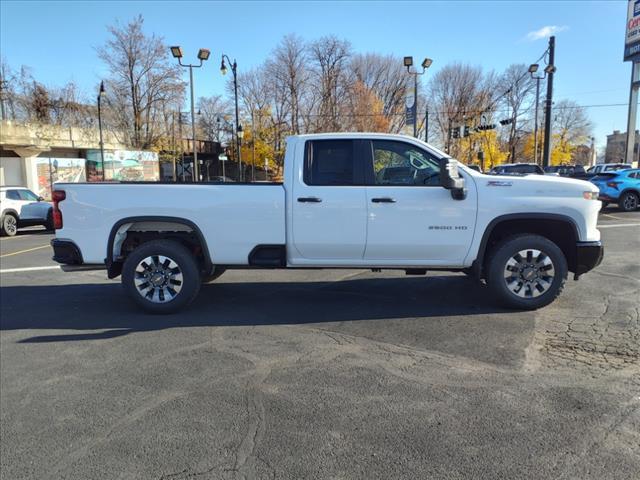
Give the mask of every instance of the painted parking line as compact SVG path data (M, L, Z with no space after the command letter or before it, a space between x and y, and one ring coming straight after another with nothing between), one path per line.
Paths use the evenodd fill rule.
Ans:
M629 223L625 224L614 224L598 225L597 227L598 229L605 228L610 228L629 227L640 227L640 223Z
M0 255L0 258L3 258L33 251L45 248L49 248L51 246L48 244L46 245L18 251L2 255Z
M627 220L624 218L615 216L611 214L605 213L603 213L600 215L617 220L623 220L621 221Z
M60 270L60 266L43 266L39 267L28 267L20 268L4 269L0 269L0 274L9 273L13 273L33 271L49 270L53 270L56 269Z

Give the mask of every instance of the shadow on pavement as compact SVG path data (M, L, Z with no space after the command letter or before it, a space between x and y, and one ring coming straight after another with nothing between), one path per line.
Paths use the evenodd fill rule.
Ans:
M104 329L107 331L76 334L47 335L22 339L22 343L92 340L115 338L132 332L158 330L178 327L301 324L389 319L418 319L434 317L460 317L454 321L478 323L472 316L508 312L495 306L488 298L486 289L466 276L433 276L435 277L358 279L335 282L280 282L224 283L223 278L218 283L203 285L199 296L189 309L174 315L158 316L143 313L127 297L119 284L86 284L43 286L3 286L0 313L0 330L37 329L92 330Z

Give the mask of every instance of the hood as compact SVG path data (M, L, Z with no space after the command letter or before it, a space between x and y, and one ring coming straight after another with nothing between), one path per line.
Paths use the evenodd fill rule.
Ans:
M495 175L478 174L473 177L481 185L488 187L495 186L511 186L514 188L526 189L527 193L534 193L538 195L552 194L554 196L575 196L575 194L589 191L594 192L598 191L598 187L588 181L552 175L535 175L517 176ZM492 186L492 182L498 183Z

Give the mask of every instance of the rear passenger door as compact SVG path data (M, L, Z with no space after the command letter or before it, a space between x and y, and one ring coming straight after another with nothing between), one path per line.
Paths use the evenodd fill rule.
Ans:
M347 264L351 261L362 261L366 240L367 221L366 190L364 183L362 161L362 141L346 139L324 139L320 140L310 140L305 143L303 175L293 181L292 228L292 239L296 252L295 257L304 259L323 260L325 264Z

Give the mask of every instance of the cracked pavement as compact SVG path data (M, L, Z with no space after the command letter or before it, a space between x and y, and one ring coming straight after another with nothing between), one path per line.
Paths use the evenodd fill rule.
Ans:
M230 271L213 284L205 286L191 310L178 315L157 317L141 314L127 301L118 283L106 280L102 271L66 274L51 270L4 274L0 277L0 479L304 479L436 478L635 479L640 467L640 226L619 228L612 225L640 222L640 213L626 214L606 210L600 220L606 251L602 266L575 282L569 279L563 295L553 305L536 312L510 312L492 305L484 289L463 275L431 273L426 277L408 277L398 272L340 271ZM51 264L47 249L2 259L2 269ZM0 241L2 253L47 243L49 235L30 234Z

